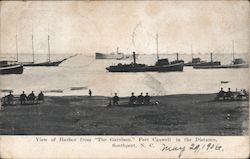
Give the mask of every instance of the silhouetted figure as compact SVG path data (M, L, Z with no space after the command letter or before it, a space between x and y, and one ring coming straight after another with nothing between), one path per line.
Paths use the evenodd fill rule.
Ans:
M13 104L14 97L11 92L11 90L7 96L7 104Z
M131 96L129 100L129 104L131 105L135 104L136 100L136 95L135 97L133 92L132 91Z
M219 100L221 98L225 99L225 92L222 87L221 89L218 94L217 96Z
M244 89L243 90L243 94L246 96L248 96L248 92Z
M249 96L248 92L244 89L242 91L243 97L246 97L247 100L249 97Z
M27 96L24 91L23 91L21 95L20 96L20 102L21 104L25 104L27 99Z
M115 96L113 98L113 105L118 105L119 100L119 96L118 98L117 93L115 93Z
M28 95L28 100L32 102L36 101L35 100L35 95L33 91Z
M89 96L91 97L92 96L92 92L90 88L89 90Z
M233 98L233 94L230 89L229 87L228 90L226 93L226 98L230 100Z
M44 95L42 91L41 91L38 96L38 101L44 101Z
M150 96L148 94L147 92L144 98L144 103L146 104L150 104Z
M143 94L142 92L137 98L138 105L139 104L143 104L144 103L144 99Z

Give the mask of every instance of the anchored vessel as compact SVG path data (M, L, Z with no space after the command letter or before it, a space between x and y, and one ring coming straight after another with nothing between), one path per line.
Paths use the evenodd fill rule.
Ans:
M118 65L110 66L106 68L109 72L164 72L179 71L183 71L183 69L184 61L178 59L178 52L177 55L177 60L170 62L169 61L167 58L161 59L159 59L158 48L158 34L156 34L157 58L157 63L156 61L155 65L151 65L149 66L145 64L140 64L136 63L136 56L134 51L133 54L133 63L129 64L123 64L119 63Z
M198 63L194 65L193 66L194 69L206 69L213 68L221 66L221 62L219 61L213 61L213 55L214 54L210 53L210 58L211 58L210 62L203 62L203 61Z
M200 60L202 59L198 58L192 58L192 61L190 62L185 63L184 66L194 66L203 62L205 62Z
M34 40L33 31L33 27L32 29L32 55L33 61L31 62L24 62L22 63L24 67L25 66L33 66L31 67L35 66L33 67L38 66L58 66L64 61L72 57L76 56L76 54L67 58L61 59L63 60L51 61L50 46L50 42L49 29L48 32L48 61L43 62L35 63L34 52L34 45L33 38Z
M211 55L211 62L207 63L202 63L202 62L197 64L192 67L195 69L219 69L224 68L222 69L229 68L249 68L249 63L245 61L241 58L235 58L234 53L234 40L233 43L233 59L231 63L226 65L221 65L219 61L217 61L213 62L212 59L212 52Z
M5 61L0 61L0 74L22 74L23 72L23 67L20 63L19 65L16 61L11 61L3 60Z
M118 47L116 53L113 52L109 54L107 54L96 52L95 57L97 59L115 59L120 60L125 58L125 57L124 53L120 52L119 53L119 49Z
M147 66L149 65L144 64L140 64L136 63L135 52L133 52L133 56L134 62L130 64L123 64L119 63L118 65L110 66L106 68L109 72L148 72L152 71L157 72L162 72L179 71L183 71L183 62L181 61L175 61L169 62L169 60L167 59L158 59L155 65Z

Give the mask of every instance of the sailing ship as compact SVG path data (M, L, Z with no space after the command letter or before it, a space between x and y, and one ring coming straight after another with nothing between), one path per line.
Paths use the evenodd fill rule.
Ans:
M17 42L17 32L16 34L16 61L10 60L1 60L0 63L0 72L1 76L3 74L22 74L23 72L23 65L19 63L18 62L18 49L17 45L18 47Z
M178 59L178 52L177 54L177 58L175 61L169 62L170 61L166 58L162 59L159 59L158 48L158 34L156 35L157 53L157 62L153 65L149 66L145 64L140 64L136 63L136 56L134 51L133 54L133 62L130 64L123 64L119 63L118 65L110 66L106 68L109 72L164 72L179 71L183 71L183 67L184 61Z
M48 26L48 61L43 62L35 63L34 50L34 44L33 27L32 30L32 57L33 61L31 62L24 62L22 63L24 67L25 66L33 66L31 67L40 66L58 66L63 62L68 59L73 57L77 55L76 54L68 57L61 60L53 61L51 61L50 45L50 43L49 28Z

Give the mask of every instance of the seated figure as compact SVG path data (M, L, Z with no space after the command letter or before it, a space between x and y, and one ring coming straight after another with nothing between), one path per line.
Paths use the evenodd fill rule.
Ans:
M143 104L144 103L144 99L143 94L142 92L137 98L137 103L139 104Z
M136 101L136 95L135 97L133 92L132 91L131 96L129 99L129 103L130 105L134 105Z
M228 90L226 93L226 97L225 98L229 100L232 100L233 98L233 94L230 89L229 87Z
M221 89L217 95L217 98L220 99L222 98L224 101L225 97L225 93L222 87Z
M14 98L14 97L10 91L9 94L6 96L7 100L7 104L13 104Z
M44 101L44 95L42 91L41 91L38 96L38 101Z
M21 95L20 96L20 101L21 105L22 105L26 103L27 97L24 91L23 91Z
M34 102L35 100L35 95L33 91L31 91L33 92L28 95L28 101Z
M146 97L145 95L144 100L145 104L150 104L150 95L149 97L148 93L146 93Z

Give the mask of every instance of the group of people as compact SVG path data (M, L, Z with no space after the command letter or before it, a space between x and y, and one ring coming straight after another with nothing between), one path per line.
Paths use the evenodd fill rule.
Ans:
M36 101L36 97L35 95L33 90L28 96L27 96L24 91L23 91L19 98L20 102L21 106L22 105L27 103L27 101L33 103ZM8 95L4 97L4 101L2 101L6 104L10 105L14 103L14 96L11 91L10 91ZM43 101L44 99L44 95L42 91L38 94L37 99L37 101Z
M133 93L132 91L131 96L129 99L129 105L140 104L150 104L150 96L149 96L147 92L145 96L144 97L142 92L137 98L134 94L134 91ZM119 100L120 100L116 92L115 95L113 98L113 105L119 105Z
M231 100L236 98L238 99L242 99L244 97L248 98L248 93L245 89L241 89L239 92L237 91L234 93L232 92L230 88L229 87L227 92L225 92L222 87L221 89L217 95L217 98L220 99L222 98L224 100Z

